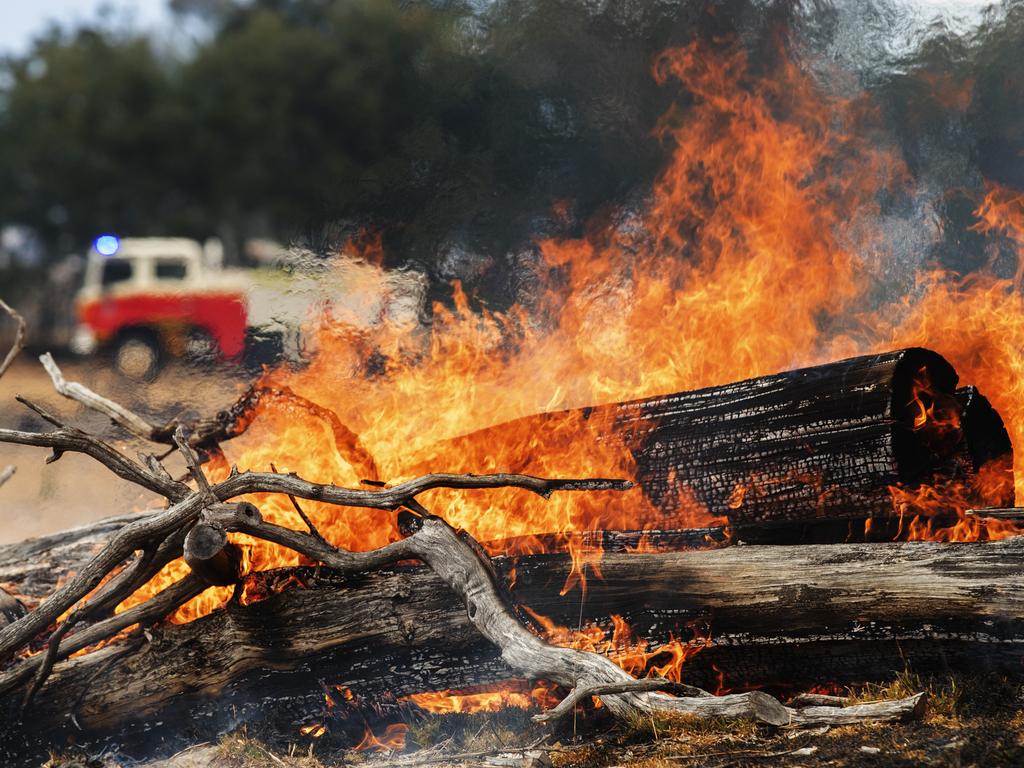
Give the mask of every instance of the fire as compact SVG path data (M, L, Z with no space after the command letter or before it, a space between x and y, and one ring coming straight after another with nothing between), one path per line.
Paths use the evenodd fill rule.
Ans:
M400 751L405 748L408 726L404 723L392 723L387 726L384 733L378 737L372 730L367 724L362 741L354 748L359 751Z
M657 82L681 96L653 130L669 151L667 162L644 202L592 220L579 238L538 241L537 294L504 313L471 310L471 299L456 285L453 307L435 306L430 331L387 313L370 329L345 322L345 308L327 307L311 321L312 355L307 368L268 370L259 384L281 394L261 400L247 433L224 445L225 460L209 467L213 480L225 476L230 466L297 473L312 480L356 487L366 478L398 482L426 471L510 471L556 476L633 476L632 458L623 447L595 440L595 427L578 413L553 416L543 435L508 422L523 416L708 386L897 346L926 345L946 356L966 380L979 386L1006 420L1013 442L1024 446L1024 308L1021 304L1020 275L1003 279L990 270L964 278L926 271L903 299L879 305L873 297L898 259L876 224L882 195L905 192L913 181L896 154L879 137L874 109L867 97L827 94L794 56L781 51L774 69L755 72L735 46L697 43L662 53L652 65ZM543 551L542 533L560 534L565 542L585 530L677 528L720 524L683 490L678 510L654 510L637 488L627 493L561 494L546 502L524 492L432 492L422 497L426 507L485 543L508 554ZM399 538L393 514L304 502L304 509L329 541L362 551ZM977 208L977 230L1024 255L1024 204L1019 193L993 185ZM909 522L921 500L894 488L894 509L906 516L912 538L981 537L980 529L966 530L956 489L946 488L939 504L959 516L955 532ZM253 570L298 565L298 554L239 536ZM287 498L258 494L250 499L276 524L303 527ZM925 401L924 381L917 393L923 428L955 429L945 404ZM230 590L211 590L179 611L174 620L187 621L225 603ZM186 572L178 561L125 604L139 602ZM379 261L379 240L364 238L347 250L370 269ZM597 558L578 562L567 589L598 568ZM1017 493L1024 498L1024 451L1017 451ZM756 477L735 491L734 503L758 492ZM552 201L564 219L571 215L565 201ZM459 438L487 427L486 439Z
M659 676L674 682L681 682L684 663L698 653L712 645L710 628L698 621L690 625L693 636L689 641L672 638L665 644L653 646L645 639L637 638L629 624L623 617L616 615L611 616L612 627L610 634L597 624L589 623L575 630L559 625L549 618L523 608L540 627L544 636L554 644L605 655L630 674L640 677Z
M911 400L908 404L913 413L913 430L926 433L928 444L936 444L951 441L959 441L961 428L960 409L955 397L938 392L932 384L927 368L922 367L915 376L911 385Z
M977 475L966 481L955 481L909 489L893 486L890 490L895 508L899 516L899 528L895 535L896 539L962 542L1003 539L1021 534L1021 528L1016 521L989 519L967 515L971 499L991 497L991 493L1001 493L1006 484L1012 481L1012 469L1007 462L992 461L982 467Z
M533 708L546 709L558 703L559 699L553 695L553 686L541 680L531 686L525 681L509 681L496 686L491 686L484 689L447 690L414 694L403 698L425 711L437 714L495 712L508 707L527 709Z
M672 638L668 643L653 646L647 641L636 637L628 623L620 616L612 615L610 632L592 622L574 630L560 625L549 618L524 608L547 639L555 644L605 655L629 673L639 677L656 676L681 683L683 666L688 659L711 645L710 628L699 624L692 625L693 638L688 641ZM549 709L561 701L549 683L538 681L531 686L524 681L511 681L479 690L447 690L414 694L404 698L426 711L437 714L494 712L507 707Z

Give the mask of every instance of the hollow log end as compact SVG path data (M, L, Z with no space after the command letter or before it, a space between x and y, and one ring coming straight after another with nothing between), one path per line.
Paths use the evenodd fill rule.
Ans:
M230 586L236 584L241 578L242 553L238 545L228 542L226 533L221 527L204 522L199 522L191 529L185 539L183 550L183 557L194 573L210 584L216 586Z

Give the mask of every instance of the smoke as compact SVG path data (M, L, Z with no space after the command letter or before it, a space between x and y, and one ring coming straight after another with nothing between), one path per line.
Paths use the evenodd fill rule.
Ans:
M997 5L949 0L806 0L800 3L724 0L713 2L563 2L559 0L506 1L470 4L467 24L476 54L495 73L495 102L507 100L490 146L513 166L499 169L490 199L462 205L460 217L439 209L423 211L423 221L441 224L441 233L424 226L404 227L404 235L390 238L393 253L419 262L441 286L459 278L471 294L498 308L524 299L533 243L540 238L579 236L588 222L640 204L672 150L652 135L658 120L670 107L686 110L686 95L655 84L650 68L657 53L695 40L728 41L746 51L752 71L770 72L782 56L793 58L831 96L862 100L875 114L867 139L892 153L906 166L902 188L880 193L878 212L860 219L856 226L884 244L885 254L863 253L865 263L878 279L880 301L906 294L923 268L934 266L964 274L992 262L993 240L973 233L974 214L989 181L1024 189L1024 69L1019 52L1024 45L1024 3L1014 0Z

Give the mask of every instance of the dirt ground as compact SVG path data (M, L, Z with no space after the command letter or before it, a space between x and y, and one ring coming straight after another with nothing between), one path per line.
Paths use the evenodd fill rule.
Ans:
M0 468L15 464L18 473L3 486L0 503L4 523L0 528L0 544L46 534L115 514L142 509L159 501L95 464L89 457L67 453L57 463L46 465L47 450L0 443ZM231 403L239 390L249 382L245 373L235 369L206 372L180 366L169 367L152 383L129 381L112 370L103 359L57 358L67 380L77 380L157 421L185 411L211 413ZM67 418L69 423L102 434L132 456L146 444L125 440L122 432L107 424L103 418L58 395L35 355L24 351L0 381L0 428L43 431L48 425L14 399L18 393Z

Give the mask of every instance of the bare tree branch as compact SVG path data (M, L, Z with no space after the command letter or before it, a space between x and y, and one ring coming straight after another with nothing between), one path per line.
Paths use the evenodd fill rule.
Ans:
M62 640L55 655L55 660L60 661L83 649L112 637L121 631L135 624L148 624L161 620L182 605L203 592L208 586L201 578L190 574L143 603L94 624ZM44 654L37 654L26 659L11 669L0 675L0 695L7 692L28 680L44 664Z
M417 528L408 538L368 552L352 552L326 545L313 535L265 523L254 506L240 503L208 513L223 529L240 531L281 544L343 572L359 572L401 559L419 559L428 565L464 602L470 620L482 635L501 649L503 661L529 678L546 679L588 695L585 690L604 691L602 699L612 713L621 717L631 713L672 712L708 717L749 718L772 725L855 722L920 716L923 712L924 693L896 701L863 705L856 711L825 706L799 710L788 707L760 691L722 696L694 695L675 697L656 692L667 685L662 681L638 681L603 655L551 645L524 626L506 601L478 549L464 532L458 532L439 517L417 518Z
M533 720L537 722L547 722L558 719L572 712L576 705L592 697L631 692L643 692L656 691L700 697L712 697L712 694L694 686L673 682L659 677L634 679L630 681L611 684L592 685L574 688L560 703L551 709L534 716Z
M189 491L188 486L168 479L140 465L104 442L73 427L64 426L47 433L28 432L16 430L0 429L0 442L51 448L53 452L47 463L57 460L64 452L77 452L91 456L120 477L153 492L171 499L182 499Z
M118 567L136 550L156 541L162 541L175 532L192 526L210 502L210 498L179 483L170 484L100 441L77 430L63 427L56 431L42 435L0 429L0 440L84 452L98 459L118 475L165 495L177 502L167 509L140 518L124 526L95 558L30 614L0 630L0 661L8 658L99 585L106 574ZM516 474L476 475L432 474L383 490L351 490L331 485L311 483L295 476L245 472L234 475L211 488L212 496L222 501L254 492L278 492L340 505L394 510L412 500L419 494L435 488L484 488L517 487L530 490L544 497L561 490L612 490L632 487L628 481L610 480L552 480ZM284 543L294 532L284 528L274 532ZM378 567L362 557L363 568Z
M184 427L179 424L175 429L173 436L174 443L183 457L190 474L197 484L198 491L212 503L216 501L214 497L208 480L200 467L198 458L188 443Z
M300 407L328 423L332 430L336 446L341 454L349 461L360 475L374 480L378 479L378 469L371 455L365 450L355 432L342 423L335 413L283 387L259 387L253 386L228 408L211 417L196 420L189 430L188 443L189 447L207 449L222 441L235 437L245 431L258 404L269 399ZM175 445L174 433L183 423L177 417L162 425L152 422L113 400L100 395L79 382L68 382L49 352L38 358L49 375L58 393L104 415L133 435L152 442Z
M1 378L24 347L27 328L27 324L22 315L21 315L0 298L0 309L7 313L17 324L17 329L14 342L11 348L3 360L0 364L0 376Z
M107 416L115 423L121 426L131 433L143 439L152 440L159 427L117 403L101 396L78 382L67 382L51 354L47 352L38 358L51 379L54 387L59 394Z
M471 475L431 474L388 488L357 490L310 482L294 475L251 472L235 473L211 487L180 424L175 426L171 438L183 455L199 490L192 492L184 484L171 481L150 463L140 465L93 437L68 426L36 405L26 403L58 428L44 435L0 429L0 441L52 447L55 460L65 449L88 453L119 475L172 500L172 507L127 523L86 566L33 611L0 630L0 662L7 659L88 594L140 549L143 553L108 583L107 588L79 606L52 634L46 655L34 664L35 680L28 690L28 699L39 688L67 645L67 635L75 623L111 605L137 586L159 552L175 552L181 535L188 562L197 568L189 585L164 597L167 601L200 588L195 582L229 583L239 576L226 533L243 532L284 546L338 570L351 573L375 568L400 560L419 559L429 566L465 604L470 621L486 639L498 646L506 664L532 678L546 679L574 690L560 711L569 711L584 696L599 695L612 714L675 712L707 717L743 717L774 725L797 723L842 723L920 715L925 695L838 709L832 706L794 709L759 691L722 696L694 695L675 697L663 693L665 681L638 681L603 655L550 645L526 627L506 600L495 579L489 559L471 537L429 513L416 500L417 495L434 488L468 489L518 487L547 498L555 491L626 490L632 482L607 479L548 479L516 474ZM396 510L403 506L420 511L421 517L409 514L401 527L408 537L369 552L354 552L331 546L308 521L309 534L267 523L251 503L222 503L252 492L277 493L336 505ZM82 387L70 387L51 358L42 360L59 392L105 413L133 433L153 435L152 425L132 418L134 414ZM166 608L155 597L143 606ZM89 629L118 626L109 619ZM19 680L32 673L15 670Z
M27 326L23 317L0 298L0 308L16 321L18 327L13 344L11 348L0 365L0 377L2 377L24 346ZM0 469L0 487L14 476L17 468L13 465L9 465Z
M358 490L307 481L293 474L242 472L214 486L213 491L219 500L226 501L238 496L254 492L290 494L297 497L337 505L393 510L406 504L420 494L436 488L467 489L522 488L545 498L558 491L580 491L627 490L633 486L632 481L613 479L546 479L528 475L499 473L478 475L470 474L432 473L391 487L377 490Z

